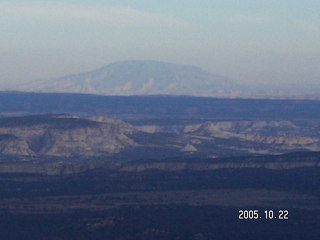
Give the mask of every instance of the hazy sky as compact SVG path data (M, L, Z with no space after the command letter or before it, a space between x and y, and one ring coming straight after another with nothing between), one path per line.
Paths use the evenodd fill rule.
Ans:
M149 59L196 65L214 73L226 76L240 83L297 83L303 81L309 83L320 83L320 0L165 0L57 0L53 1L45 0L32 1L22 0L0 1L0 84L8 82L18 82L59 76L91 70L116 61L135 59Z

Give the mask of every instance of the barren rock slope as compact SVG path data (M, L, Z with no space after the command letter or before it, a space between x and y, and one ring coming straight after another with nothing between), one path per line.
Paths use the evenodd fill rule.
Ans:
M135 145L134 141L130 139L127 135L135 131L131 126L121 121L116 121L104 119L97 119L93 120L81 119L75 116L69 115L44 115L42 116L30 116L26 117L2 119L0 122L0 152L4 154L27 155L41 155L64 156L72 156L76 155L87 156L95 156L116 153L125 147Z

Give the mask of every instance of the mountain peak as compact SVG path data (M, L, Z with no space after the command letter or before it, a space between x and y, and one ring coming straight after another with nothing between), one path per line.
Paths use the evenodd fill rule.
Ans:
M115 62L95 70L83 73L70 75L59 78L42 81L32 82L20 87L19 90L30 91L53 92L65 92L86 93L108 95L143 95L160 94L183 95L210 96L217 96L229 93L234 85L226 78L215 75L195 66L170 63L151 60L128 60L130 61Z

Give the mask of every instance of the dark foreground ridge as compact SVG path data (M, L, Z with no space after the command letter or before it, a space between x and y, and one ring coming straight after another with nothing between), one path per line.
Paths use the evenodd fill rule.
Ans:
M56 93L34 93L12 92L0 92L0 109L2 114L7 113L19 114L30 113L32 114L67 113L97 115L106 115L125 118L131 114L156 117L157 118L169 117L173 119L178 118L200 118L223 119L249 119L253 120L262 119L285 119L289 120L302 118L306 119L310 118L315 119L320 117L320 105L318 100L279 100L247 99L228 99L201 97L179 96L168 96L164 95L152 96L105 96L82 94Z
M319 190L320 174L319 167L304 167L288 169L268 169L260 168L224 168L212 170L190 169L169 170L149 169L143 171L97 168L67 175L46 175L19 173L0 173L0 238L6 240L23 240L27 239L40 240L100 240L111 239L118 240L127 239L132 240L151 239L172 240L185 239L189 240L210 239L257 239L268 240L289 238L295 240L306 239L315 240L319 237L320 221L320 194ZM276 157L276 161L282 161L313 158L319 159L319 154L300 154ZM239 220L239 210L258 210L262 219ZM280 210L288 210L289 220L265 219L265 210L272 210L277 217ZM126 165L137 167L137 162ZM259 160L267 162L271 159Z
M33 156L16 156L0 155L0 173L23 173L49 175L67 175L79 173L94 169L103 169L107 171L132 172L159 171L167 172L186 171L209 171L223 169L262 169L281 170L305 168L314 168L318 169L320 166L320 152L303 152L299 153L293 153L281 155L272 155L249 157L218 158L214 159L182 158L178 158L147 160L138 160L126 162L113 161L107 160L103 157L82 158L68 157L47 157L43 156L39 157Z

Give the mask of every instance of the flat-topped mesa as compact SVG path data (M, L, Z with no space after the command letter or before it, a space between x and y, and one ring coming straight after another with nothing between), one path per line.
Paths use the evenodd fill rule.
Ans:
M89 119L85 119L72 115L42 115L38 116L30 116L5 119L0 119L0 153L14 155L28 155L33 156L41 155L64 156L96 156L107 155L119 152L124 148L128 146L133 146L137 144L126 135L134 132L134 128L127 124L120 121L94 121Z
M132 60L113 63L98 69L87 72L65 76L60 78L30 82L19 86L15 86L15 90L45 92L63 92L84 93L108 95L141 95L160 94L183 95L211 96L230 95L234 91L239 89L239 86L228 79L224 77L210 73L198 67L171 63L148 60Z

